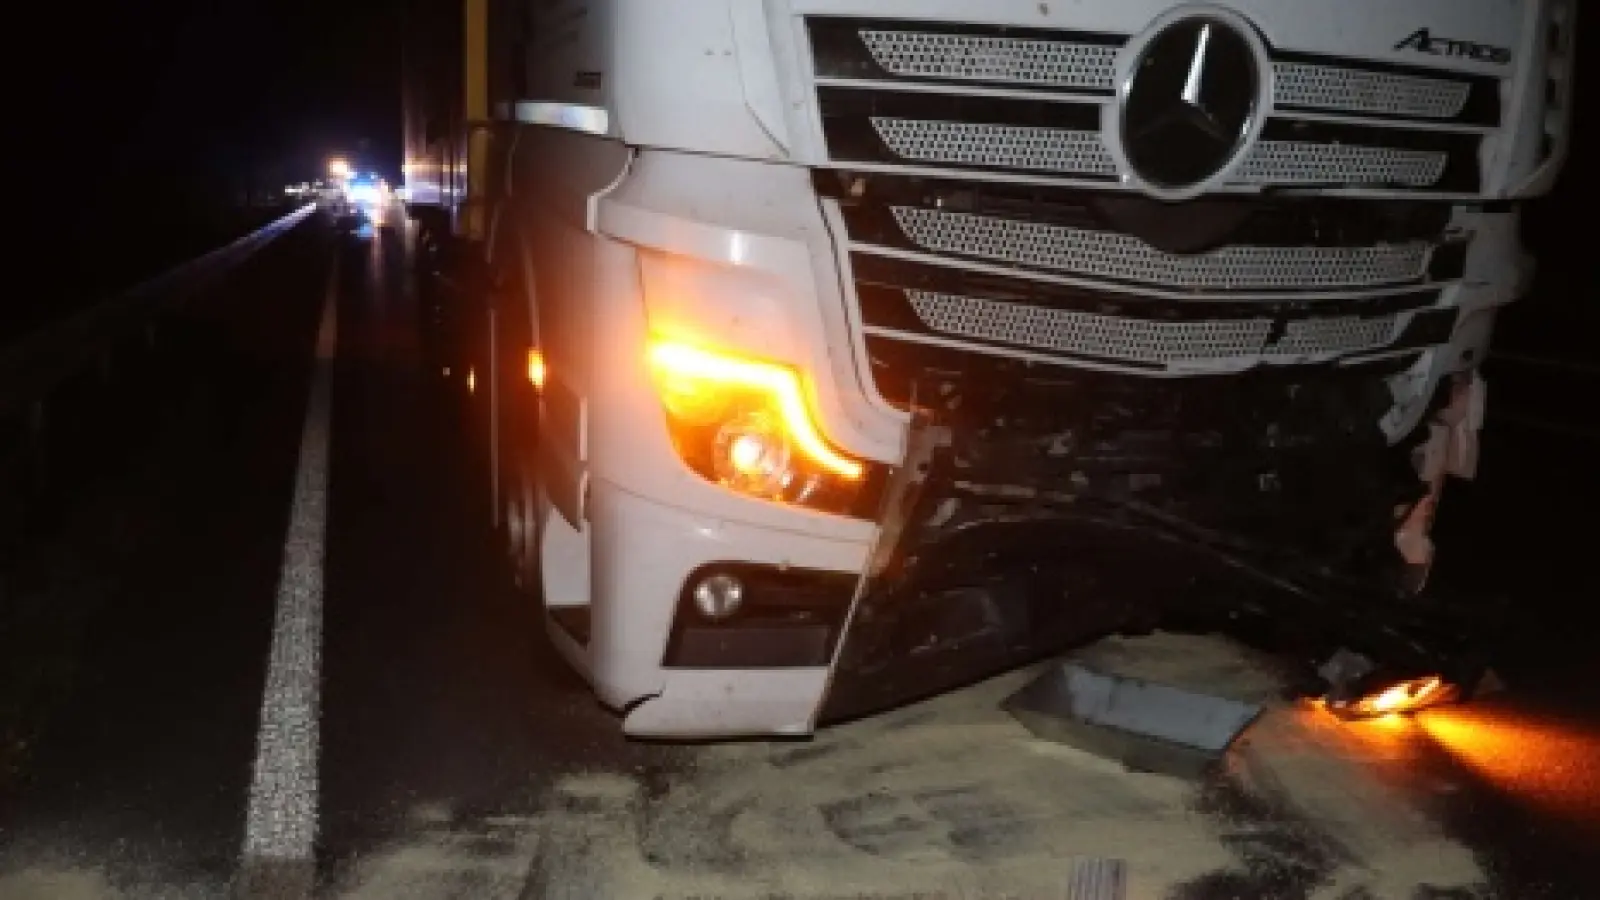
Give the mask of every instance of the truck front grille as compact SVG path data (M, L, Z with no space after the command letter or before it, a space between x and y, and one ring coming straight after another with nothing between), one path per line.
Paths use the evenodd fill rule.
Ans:
M1444 289L1462 276L1471 233L1453 227L1455 204L1481 191L1481 145L1500 123L1499 82L1492 78L1373 64L1272 49L1275 96L1254 146L1219 192L1187 203L1160 204L1125 185L1104 131L1126 35L816 16L807 21L825 159L816 183L841 220L867 348L893 344L1149 374L1236 370L1256 366L1394 358L1449 340L1455 313Z
M964 80L1002 84L1102 90L1109 89L1114 79L1117 48L1112 45L988 35L863 28L857 33L873 62L885 72L900 77Z
M1116 166L1098 131L971 122L958 122L874 116L868 120L884 148L899 159L912 162L1019 170L1107 179L1116 176ZM1424 188L1439 186L1451 159L1449 151L1382 146L1356 146L1301 140L1260 141L1235 176L1234 184L1279 186L1354 185L1382 185Z
M1396 289L1349 297L1211 299L1205 301L1078 287L1004 274L956 270L931 261L884 257L863 246L850 256L860 320L868 341L902 343L908 350L894 355L897 368L919 348L963 350L981 354L1148 375L1242 370L1264 363L1307 363L1365 356L1386 357L1415 352L1448 339L1454 327L1456 310L1440 306L1437 288ZM901 400L889 381L911 375L897 371L877 380L885 398Z
M1097 132L1087 130L874 116L868 120L888 151L905 161L1084 175L1107 178L1115 175L1115 164Z
M963 255L1070 274L1194 290L1288 290L1378 286L1414 282L1425 275L1432 248L1425 240L1357 247L1231 245L1196 254L1167 253L1127 234L899 205L889 209L901 231L918 247L937 253Z
M1283 186L1349 185L1377 184L1424 188L1440 184L1449 160L1448 152L1373 146L1354 146L1306 141L1262 141L1243 163L1235 178L1235 183Z
M932 331L1006 345L1053 351L1081 358L1166 365L1233 359L1253 362L1273 358L1331 357L1388 347L1397 335L1401 317L1393 314L1371 318L1352 315L1301 319L1279 324L1267 316L1205 321L1157 321L1127 318L914 290L906 295L917 316Z
M1401 74L1342 66L1280 61L1274 64L1276 103L1280 106L1425 119L1449 120L1458 118L1465 109L1473 90L1471 82L1433 77Z
M1126 35L1073 33L1027 28L814 17L808 21L816 75L827 81L858 80L959 84L1108 95L1115 91L1117 57ZM1274 107L1489 126L1499 125L1500 109L1498 79L1282 51L1273 54Z
M919 31L861 29L858 36L878 68L895 77L968 81L1000 85L1108 92L1114 90L1118 46L1113 43L1094 43L964 34L944 34ZM1359 68L1347 65L1278 61L1273 65L1276 84L1275 103L1280 106L1427 119L1449 120L1460 116L1473 92L1470 81Z
M1083 184L1116 185L1118 174L1103 132L1100 100L1061 100L905 91L828 83L819 88L818 95L830 164L883 167L958 168L989 178L1018 174L1064 178ZM1416 129L1276 117L1267 120L1258 143L1231 179L1234 186L1301 188L1363 188L1405 193L1476 193L1480 186L1479 151L1482 135L1475 132Z

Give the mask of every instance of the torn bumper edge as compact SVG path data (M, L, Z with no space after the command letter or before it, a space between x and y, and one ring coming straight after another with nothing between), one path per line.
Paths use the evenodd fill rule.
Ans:
M762 671L746 669L668 671L662 691L633 705L624 720L624 732L630 736L693 739L766 734L803 736L811 733L828 683L828 667Z

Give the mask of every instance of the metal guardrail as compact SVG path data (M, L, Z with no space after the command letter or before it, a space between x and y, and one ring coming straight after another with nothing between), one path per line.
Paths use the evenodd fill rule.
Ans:
M39 508L52 506L91 469L145 420L146 404L138 395L178 364L166 345L192 340L197 299L212 293L256 253L309 218L318 205L309 203L245 235L70 316L24 334L0 348L0 551Z
M147 325L154 317L210 287L267 244L302 222L317 208L315 203L306 205L246 235L180 265L70 317L35 330L0 348L0 416L38 403L52 388L103 358L109 347L126 338L132 330Z

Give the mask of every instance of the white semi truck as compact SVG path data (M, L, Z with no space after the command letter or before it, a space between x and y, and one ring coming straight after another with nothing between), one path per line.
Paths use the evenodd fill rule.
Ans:
M601 0L414 0L406 6L406 188L422 254L449 268L450 373L471 395L474 434L513 569L544 609L553 642L635 736L803 735L824 721L945 689L1104 632L1147 625L1218 597L1278 596L1378 608L1426 589L1434 508L1449 476L1472 477L1487 394L1479 373L1497 313L1526 289L1532 268L1519 243L1519 203L1549 190L1568 144L1575 3L1569 0Z

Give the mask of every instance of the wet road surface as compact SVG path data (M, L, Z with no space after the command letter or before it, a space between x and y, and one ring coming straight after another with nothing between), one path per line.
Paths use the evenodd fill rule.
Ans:
M1596 895L1586 856L1600 841L1600 689L1586 598L1600 597L1583 519L1596 443L1580 419L1561 432L1544 426L1573 408L1544 400L1526 368L1491 365L1490 427L1480 482L1452 485L1441 525L1442 580L1530 611L1508 635L1498 665L1511 690L1484 702L1394 722L1346 726L1309 707L1277 707L1246 737L1224 772L1200 785L1125 770L1104 760L1034 739L996 705L1029 676L1015 674L884 716L824 731L815 740L683 747L630 743L546 643L535 607L511 587L485 529L487 490L459 440L441 382L424 370L403 230L340 239L316 222L263 252L244 280L196 324L189 387L161 400L175 413L127 448L114 478L9 557L27 561L7 590L32 592L83 625L3 645L47 671L44 709L0 785L0 897L224 897L234 888L247 833L261 712L324 301L336 311L323 546L312 850L303 867L324 897L633 897L1058 896L1077 858L1126 859L1130 897L1215 898L1578 898ZM1237 652L1214 641L1145 645L1174 666Z

